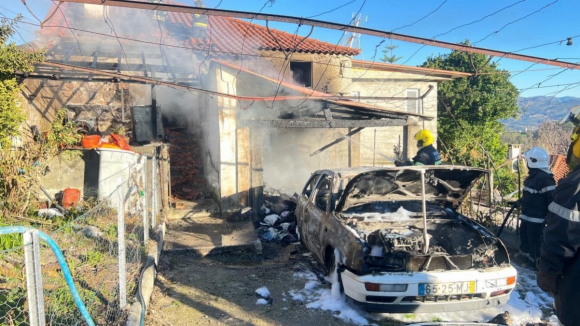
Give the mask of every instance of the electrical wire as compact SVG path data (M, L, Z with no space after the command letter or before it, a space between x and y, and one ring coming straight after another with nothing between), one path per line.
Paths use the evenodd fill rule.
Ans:
M444 0L437 8L430 12L426 15L414 22L410 24L409 24L393 29L391 32L406 28L406 27L410 27L418 23L432 15L434 13L438 11L448 0Z
M560 0L556 0L539 9L531 13L521 17L517 19L506 24L498 30L493 32L489 34L483 38L473 43L473 45L474 45L483 41L490 37L490 36L498 34L500 32L508 26L515 23L520 21L533 15L540 12L545 9L554 4L558 2Z
M326 14L331 13L354 2L358 1L356 0L352 0L350 1L345 3L333 9L323 12L322 13L311 16L305 17L309 19L311 18L318 17Z

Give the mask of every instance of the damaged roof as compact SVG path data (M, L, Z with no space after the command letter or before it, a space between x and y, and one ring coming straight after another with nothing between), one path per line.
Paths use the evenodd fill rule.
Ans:
M167 18L163 25L172 35L144 35L144 30L136 29L132 35L118 35L124 37L131 37L150 40L151 36L158 39L163 36L164 42L190 46L194 50L206 50L210 47L212 51L230 54L259 55L261 51L292 51L321 54L332 54L352 56L360 54L361 50L320 41L312 38L306 38L235 18L216 16L207 16L207 27L206 36L199 36L199 27L195 27L196 16L192 14L172 12L166 12ZM81 36L94 37L91 33L83 32L79 26L87 26L85 17L75 25L75 17L82 17L82 9L70 3L60 3L57 8L56 1L48 11L43 27L37 33L37 37L51 39L65 37ZM106 15L109 19L127 15L122 11L126 8L109 7ZM187 5L182 3L170 0L164 0L166 4ZM157 28L158 21L151 18L151 22ZM77 28L72 35L69 27ZM175 39L168 42L171 37Z
M383 63L371 61L358 60L352 59L352 69L358 68L374 70L387 71L407 73L416 74L423 74L434 77L449 78L454 78L467 77L472 76L472 74L463 72L444 70L430 68L410 66L401 65L399 64Z
M427 120L433 120L432 116L408 112L403 112L399 110L391 109L367 103L349 100L350 99L342 99L339 97L288 82L278 80L235 65L225 61L213 59L212 62L232 68L249 74L259 78L295 91L302 94L301 99L305 96L309 99L316 100L320 100L337 105L354 109L360 111L391 113L393 118L399 116L412 116L421 118ZM292 99L297 96L291 96L279 95L278 98L285 98Z

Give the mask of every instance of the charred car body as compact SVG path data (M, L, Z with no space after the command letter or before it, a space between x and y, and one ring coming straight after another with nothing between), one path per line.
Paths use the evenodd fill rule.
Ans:
M394 312L427 312L478 309L500 305L506 302L515 285L517 272L510 264L507 250L501 241L482 226L456 211L476 181L489 171L475 168L456 166L428 166L424 167L378 168L361 168L316 171L311 177L299 197L296 211L297 228L301 241L330 272L336 268L346 296L369 311Z

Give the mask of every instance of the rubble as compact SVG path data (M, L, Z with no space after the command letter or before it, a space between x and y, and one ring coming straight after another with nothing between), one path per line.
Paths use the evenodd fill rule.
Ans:
M173 199L192 200L206 198L210 197L203 171L203 164L201 161L201 155L199 147L192 135L186 133L183 128L165 128L165 134L171 145L169 149L169 153L171 158L171 188Z
M275 191L273 192L266 192L264 195L264 205L261 210L262 215L266 215L261 222L256 223L256 231L261 241L266 242L278 242L283 246L300 241L296 232L296 221L294 211L296 207L296 203L288 196Z

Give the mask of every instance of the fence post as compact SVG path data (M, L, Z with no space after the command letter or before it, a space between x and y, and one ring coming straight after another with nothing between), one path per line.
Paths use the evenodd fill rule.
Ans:
M155 151L152 157L152 183L151 192L152 200L151 209L152 207L151 226L154 230L156 226L157 201L157 185L156 174L157 164L156 153Z
M39 239L37 230L23 232L24 245L25 267L26 271L27 291L29 315L30 326L45 326L45 320L44 304L40 258Z
M142 166L141 173L142 174L143 194L142 198L143 204L142 208L143 210L143 231L144 233L143 238L143 242L146 246L149 239L149 227L148 214L147 209L148 211L147 192L147 160L146 156Z
M119 306L122 310L127 304L126 297L126 256L125 235L124 212L124 201L122 193L120 186L118 189L118 197L119 197L117 213L118 221L118 250L119 282Z

